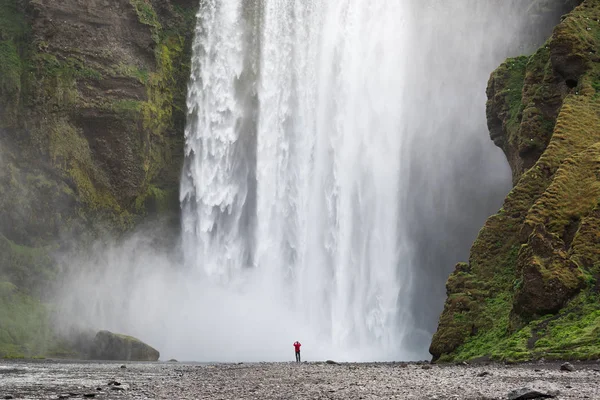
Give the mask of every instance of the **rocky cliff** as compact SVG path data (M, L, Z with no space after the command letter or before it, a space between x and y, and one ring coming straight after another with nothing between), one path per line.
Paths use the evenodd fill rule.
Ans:
M74 237L80 242L90 241L105 233L118 234L126 231L148 216L169 214L177 222L179 175L183 157L183 133L185 121L185 103L191 44L198 0L0 0L0 282L10 282L0 300L14 305L24 296L34 296L42 299L57 271L50 255ZM22 336L17 323L10 329L3 322L0 326L0 357L3 343L17 344ZM31 353L25 345L20 352Z
M585 0L556 27L550 39L533 55L509 59L492 74L488 88L487 117L491 138L505 153L512 169L514 186L499 213L489 218L471 249L469 262L459 264L446 283L448 297L430 348L433 359L452 360L487 358L506 360L523 360L537 358L598 359L600 353L600 168L600 1Z

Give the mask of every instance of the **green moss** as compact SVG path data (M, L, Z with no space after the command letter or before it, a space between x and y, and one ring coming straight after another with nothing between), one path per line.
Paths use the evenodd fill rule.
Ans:
M522 91L526 68L529 58L524 56L523 56L507 60L499 70L500 72L504 68L507 76L504 88L499 94L505 97L508 104L508 116L507 129L513 131L517 128L522 116Z
M480 333L473 336L453 354L452 359L457 360L469 360L481 358L489 358L500 361L522 361L528 357L527 343L531 336L531 328L526 328L521 330L514 335L508 336L509 330L509 317L511 300L506 292L501 294L493 298L489 298L485 300L485 304L480 311L485 323L479 327Z
M69 175L75 183L78 190L78 194L91 210L106 209L113 210L118 213L121 209L118 203L109 190L108 178L102 174L102 170L96 167L87 140L67 121L63 119L56 119L49 122L50 133L49 144L49 152L54 164Z
M121 64L115 68L115 74L118 76L130 77L138 80L141 84L147 85L149 82L150 75L147 69L136 67L138 66Z
M140 114L143 106L142 102L135 100L118 100L111 103L110 108L113 112L124 115L130 119L135 120Z
M598 294L589 290L582 293L556 316L549 316L536 321L531 324L535 333L539 338L531 348L531 358L564 359L579 359L586 360L600 358L600 312L598 308L600 301Z
M153 39L157 42L159 41L159 34L162 30L162 26L159 21L158 16L152 4L149 0L130 0L131 5L135 8L137 14L140 22L151 27Z

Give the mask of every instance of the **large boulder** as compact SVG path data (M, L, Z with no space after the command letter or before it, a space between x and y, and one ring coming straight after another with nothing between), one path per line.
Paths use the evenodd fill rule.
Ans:
M160 354L157 350L137 339L133 337L114 333L107 331L99 331L96 335L91 347L90 354L90 358L96 360L142 361L158 361Z

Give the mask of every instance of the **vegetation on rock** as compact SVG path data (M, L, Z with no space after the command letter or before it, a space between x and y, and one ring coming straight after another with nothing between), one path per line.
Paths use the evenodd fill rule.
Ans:
M444 361L486 358L517 361L539 358L597 359L600 355L600 306L598 294L600 286L600 60L597 53L600 48L600 2L587 0L564 18L545 45L532 56L509 59L492 74L488 88L488 123L492 139L504 150L513 171L514 187L498 213L488 219L472 248L468 264L459 264L447 283L448 298L430 349L434 358Z

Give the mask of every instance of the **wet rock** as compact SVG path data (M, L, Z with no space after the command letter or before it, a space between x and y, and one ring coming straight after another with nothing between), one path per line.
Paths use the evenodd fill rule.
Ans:
M96 393L87 393L83 395L85 398L92 398L96 397Z
M120 369L121 368L122 369L126 369L127 368L126 365L121 365Z
M96 360L115 360L138 361L158 361L160 354L157 350L137 339L133 337L114 333L107 331L99 331L92 344L90 352L90 358Z
M6 395L5 394L4 399L13 399L15 398L11 395Z
M338 365L340 364L335 361L331 360L327 360L326 363L326 364L333 365Z
M432 369L431 365L426 365L428 364L424 365L420 368L424 370L428 370Z
M560 367L560 370L565 371L571 372L575 370L574 366L568 362L564 362Z
M508 400L530 400L539 399L552 398L556 397L556 393L548 393L526 387L525 387L510 392L507 397Z
M483 377L491 375L489 372L485 371L480 373L476 376L480 377Z
M167 361L169 362L178 363L178 360L174 359L170 359L170 360Z
M125 391L125 388L121 386L113 386L112 385L111 390L116 391Z

